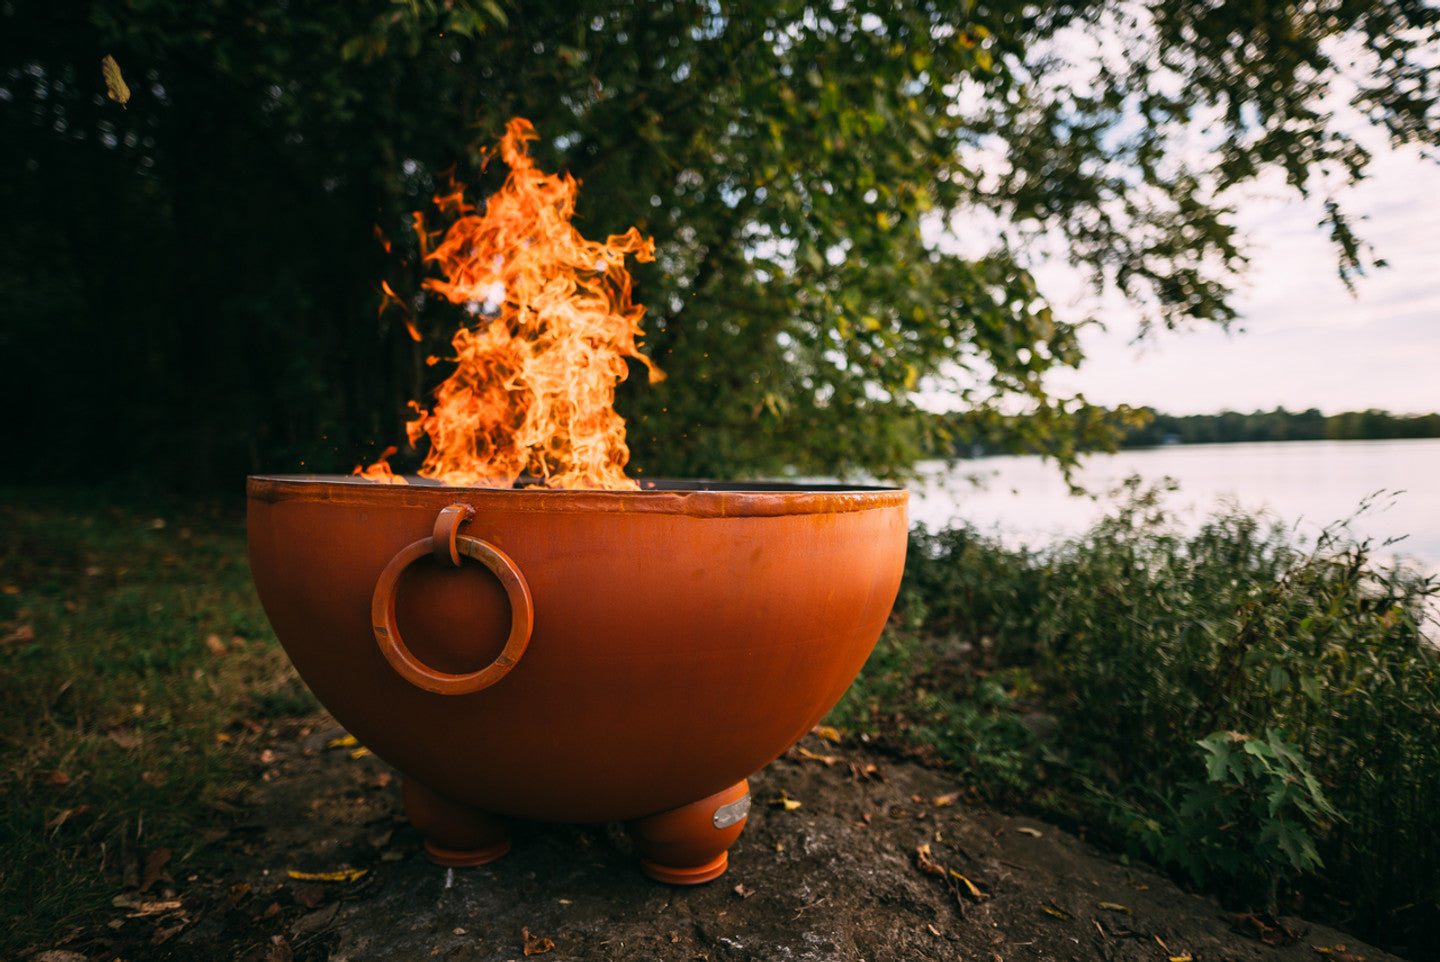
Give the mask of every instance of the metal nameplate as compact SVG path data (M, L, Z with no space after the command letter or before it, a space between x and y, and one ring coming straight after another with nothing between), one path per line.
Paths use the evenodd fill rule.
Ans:
M715 810L713 817L713 824L716 829L725 829L745 820L750 809L751 797L748 791L744 796L735 801L721 806Z

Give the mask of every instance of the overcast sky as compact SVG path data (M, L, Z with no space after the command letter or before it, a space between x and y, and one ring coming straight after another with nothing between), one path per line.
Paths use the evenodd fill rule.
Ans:
M1415 154L1386 153L1376 155L1370 178L1345 195L1358 232L1390 265L1358 280L1353 297L1338 278L1335 254L1319 224L1321 204L1270 198L1247 203L1239 220L1250 241L1251 269L1236 303L1242 315L1229 336L1217 327L1186 332L1159 332L1152 342L1133 346L1134 322L1119 309L1106 317L1108 331L1090 330L1083 341L1088 358L1080 372L1061 372L1048 382L1057 391L1081 390L1093 403L1144 405L1172 414L1318 408L1327 414L1378 407L1396 413L1440 412L1440 166Z

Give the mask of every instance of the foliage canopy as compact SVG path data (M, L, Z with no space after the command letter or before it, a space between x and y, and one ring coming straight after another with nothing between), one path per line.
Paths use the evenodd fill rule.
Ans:
M954 423L929 414L935 403L964 413L962 429L1066 458L1116 436L1107 419L1081 397L1055 397L1043 383L1048 369L1081 363L1077 332L1085 319L1058 317L1031 275L1040 249L1058 249L1097 283L1143 306L1150 324L1227 323L1234 315L1229 284L1245 261L1232 216L1237 189L1271 176L1324 199L1343 277L1361 274L1375 260L1345 218L1336 190L1363 175L1369 155L1355 131L1377 127L1396 144L1436 145L1436 9L1417 0L1274 2L856 2L399 0L291 4L276 0L138 0L128 3L0 3L0 120L11 148L0 162L0 280L11 319L0 334L7 356L35 359L7 386L31 473L75 472L102 460L151 479L228 483L246 470L345 470L399 435L404 406L444 376L422 362L443 352L457 317L417 297L418 345L394 313L377 313L381 279L409 298L422 279L409 226L452 166L481 193L497 176L480 161L510 116L528 116L542 135L536 159L581 179L581 231L599 237L636 225L657 240L658 261L638 270L637 298L649 306L647 350L669 377L654 388L634 377L621 396L636 468L650 475L730 476L783 470L897 472L932 450ZM129 103L107 97L106 56L122 70ZM376 227L395 244L387 254L371 236Z

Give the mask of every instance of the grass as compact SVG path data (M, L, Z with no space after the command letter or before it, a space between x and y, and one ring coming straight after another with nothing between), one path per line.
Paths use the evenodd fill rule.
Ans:
M0 957L11 957L27 946L50 944L75 925L94 918L126 885L144 880L147 854L173 852L162 871L191 874L206 869L207 836L249 775L246 742L269 718L315 710L275 641L250 584L243 520L237 510L177 510L108 503L93 491L51 492L0 491L0 778L0 916L27 921L0 935Z

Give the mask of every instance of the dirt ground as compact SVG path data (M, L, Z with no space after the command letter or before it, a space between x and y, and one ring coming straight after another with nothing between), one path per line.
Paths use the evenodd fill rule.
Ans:
M208 960L523 960L847 960L1167 960L1175 962L1396 959L1332 930L1298 920L1235 915L1143 868L1128 867L1053 825L966 805L958 783L942 773L862 744L836 744L813 734L750 781L755 804L724 876L706 885L680 889L643 877L628 838L617 825L520 825L510 854L487 866L452 871L430 864L399 806L398 777L323 717L260 733L245 749L254 752L255 778L217 818L212 840L230 859L223 874L193 874L167 850L147 853L107 922L29 954L37 962Z

